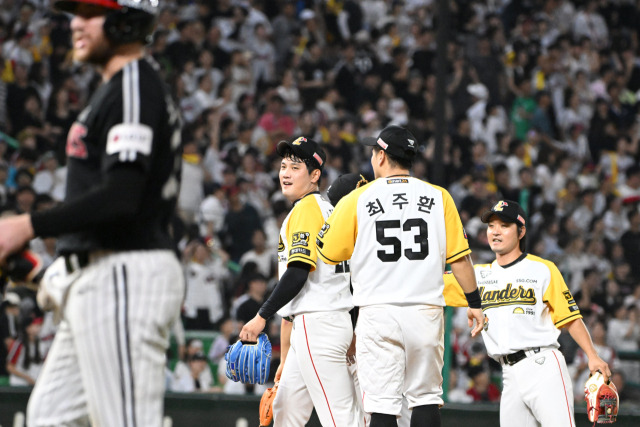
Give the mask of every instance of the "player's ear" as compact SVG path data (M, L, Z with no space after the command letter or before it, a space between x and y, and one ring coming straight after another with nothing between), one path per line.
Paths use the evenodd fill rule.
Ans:
M519 239L525 238L524 237L526 234L526 228L527 227L523 226L521 228L520 226Z
M314 184L318 184L319 180L321 176L322 172L320 169L315 169L311 172L310 176L311 180Z

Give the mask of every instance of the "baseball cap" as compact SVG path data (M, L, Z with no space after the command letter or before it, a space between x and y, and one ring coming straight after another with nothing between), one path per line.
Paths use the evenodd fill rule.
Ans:
M7 292L4 298L4 301L9 305L17 306L20 305L21 299L19 295L17 293L13 292Z
M197 339L193 339L189 344L189 347L202 349L203 347L203 343L201 340Z
M197 360L206 361L207 359L204 353L202 352L197 352L191 356L191 360Z
M342 174L336 179L333 182L329 187L327 191L327 195L331 204L335 206L339 202L341 198L348 194L353 190L369 182L360 174L356 173Z
M501 219L506 222L519 224L521 226L525 226L526 222L526 214L520 205L516 202L509 200L501 200L493 206L490 210L484 212L481 217L482 223L488 223L492 215L496 215Z
M485 100L488 98L489 94L487 87L481 83L474 83L476 84L471 84L467 86L467 89L468 93L477 98Z
M308 160L315 159L319 165L320 169L322 169L326 160L326 155L324 151L317 142L309 138L302 136L286 140L280 141L277 145L276 151L280 156L284 156L285 150L287 146L290 147L295 156L302 160Z
M411 132L405 128L394 125L390 125L383 129L377 138L363 138L361 141L362 144L370 146L379 146L386 152L400 159L412 160L416 154L417 150L417 140Z

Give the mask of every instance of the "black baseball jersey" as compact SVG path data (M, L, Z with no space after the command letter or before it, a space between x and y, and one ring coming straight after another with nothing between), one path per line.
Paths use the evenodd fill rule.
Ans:
M104 183L110 173L123 168L140 168L146 176L142 193L135 216L104 221L105 223L60 236L58 250L63 253L102 249L116 250L167 249L174 247L168 230L170 219L174 209L179 186L180 158L176 151L180 149L180 116L164 84L149 62L142 59L129 63L109 80L98 88L69 131L67 142L68 171L65 204L84 197Z

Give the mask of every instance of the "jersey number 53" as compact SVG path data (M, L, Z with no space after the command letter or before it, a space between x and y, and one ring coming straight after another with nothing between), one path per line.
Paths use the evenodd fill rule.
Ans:
M383 246L391 247L392 251L384 250L378 250L377 255L380 260L384 262L393 262L398 261L403 254L408 260L423 260L429 255L428 236L428 224L421 218L412 218L406 220L403 224L398 220L394 220L376 221L376 240ZM415 247L402 249L402 242L398 237L386 235L386 230L391 229L400 229L405 232L412 232L414 237L414 242L419 246L419 250L415 251Z

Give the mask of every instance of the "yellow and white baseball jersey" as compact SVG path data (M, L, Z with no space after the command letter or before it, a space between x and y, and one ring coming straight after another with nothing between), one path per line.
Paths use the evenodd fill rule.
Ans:
M305 284L297 296L277 312L281 316L289 316L312 312L350 310L353 306L349 283L349 268L346 262L334 266L317 259L315 240L318 232L333 209L332 205L317 192L306 195L295 203L293 208L284 221L281 228L278 252L278 267L279 279L283 276L290 262L299 261L311 265L311 271Z
M559 347L557 339L560 333L559 329L569 322L582 318L580 311L560 272L554 263L530 254L523 254L520 258L503 268L495 261L490 264L482 264L474 265L477 283L482 299L482 308L489 321L488 330L481 332L489 355L495 358L521 350L537 347ZM458 287L453 274L445 274L445 284L454 294Z
M470 253L468 243L458 212L450 194L444 189L410 176L394 176L378 179L353 191L341 200L319 233L316 242L319 258L334 264L350 259L352 278L354 304L361 307L376 304L427 304L444 306L445 302L443 295L444 285L442 276L446 262L452 262Z

